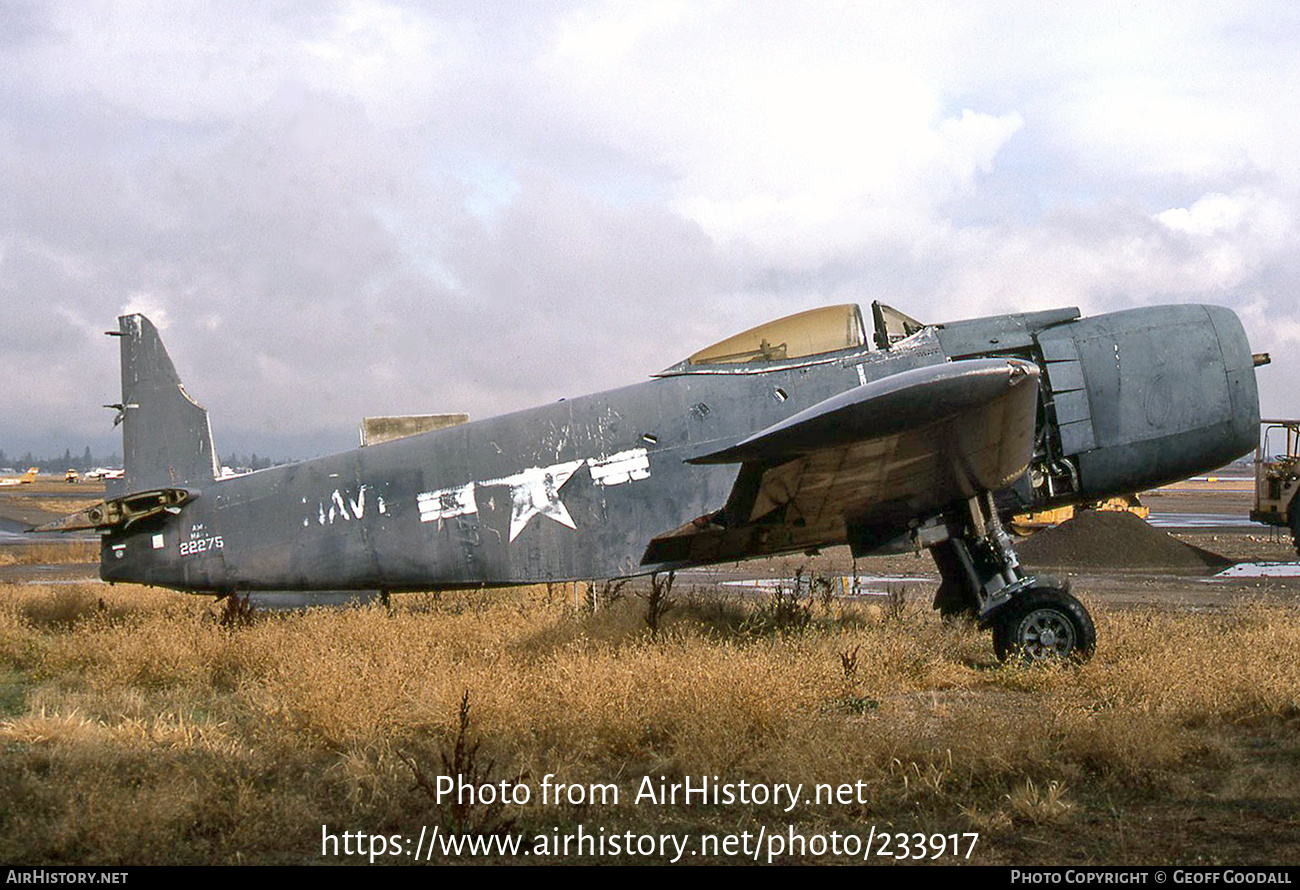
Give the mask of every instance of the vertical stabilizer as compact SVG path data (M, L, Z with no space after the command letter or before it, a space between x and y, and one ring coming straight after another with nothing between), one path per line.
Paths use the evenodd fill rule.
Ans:
M153 324L143 314L120 316L122 399L120 408L123 431L124 477L110 484L109 497L155 489L187 486L198 488L213 482L217 475L214 448L206 410L188 396Z

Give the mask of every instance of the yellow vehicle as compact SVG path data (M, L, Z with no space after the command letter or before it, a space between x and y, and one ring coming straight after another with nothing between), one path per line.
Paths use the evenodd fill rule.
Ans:
M1130 494L1113 497L1090 505L1077 507L1069 505L1043 510L1019 514L1011 518L1011 529L1018 534L1026 535L1037 529L1056 526L1073 518L1077 509L1092 509L1104 511L1130 512L1142 519L1148 519L1150 512L1150 508L1142 504L1137 494Z
M1009 527L1015 534L1026 536L1039 529L1056 526L1073 518L1075 509L1071 504L1054 508L1028 512L1015 515L1009 520Z
M1296 494L1300 489L1300 420L1262 420L1264 431L1257 448L1255 464L1255 503L1250 515L1251 520L1262 524L1291 529L1293 543L1300 554L1300 510L1295 509ZM1284 451L1274 454L1272 449L1283 446L1282 437L1285 437Z
M66 470L65 477L65 482L70 483L78 483L81 481L79 472L75 469L71 469Z

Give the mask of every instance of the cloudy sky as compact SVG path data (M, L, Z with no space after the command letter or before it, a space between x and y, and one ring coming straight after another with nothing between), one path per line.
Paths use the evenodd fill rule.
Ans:
M190 392L210 409L219 451L303 457L352 446L364 414L467 411L477 418L642 379L709 342L775 316L827 303L880 299L926 321L1075 304L1087 312L1197 300L1231 306L1242 316L1255 349L1275 356L1260 373L1265 414L1300 413L1300 3L1251 3L677 2L78 2L0 0L0 448L12 453L118 448L104 403L118 400L116 344L102 335L123 311L145 311L159 326Z

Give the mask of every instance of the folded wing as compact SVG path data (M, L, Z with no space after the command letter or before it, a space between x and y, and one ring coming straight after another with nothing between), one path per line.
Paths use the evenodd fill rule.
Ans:
M904 372L846 391L726 448L691 459L696 464L739 463L740 471L725 508L652 540L642 564L669 565L680 562L721 561L848 542L887 542L905 533L909 526L981 491L1002 488L1024 472L1032 455L1037 411L1037 365L1013 359L980 359L947 363Z

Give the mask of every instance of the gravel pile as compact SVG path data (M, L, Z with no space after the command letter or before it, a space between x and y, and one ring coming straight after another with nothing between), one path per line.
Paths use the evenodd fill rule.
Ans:
M1015 545L1022 562L1030 566L1143 570L1213 572L1232 564L1231 560L1206 550L1187 544L1152 526L1142 519L1128 512L1081 510L1071 520L1053 528L1042 530Z

